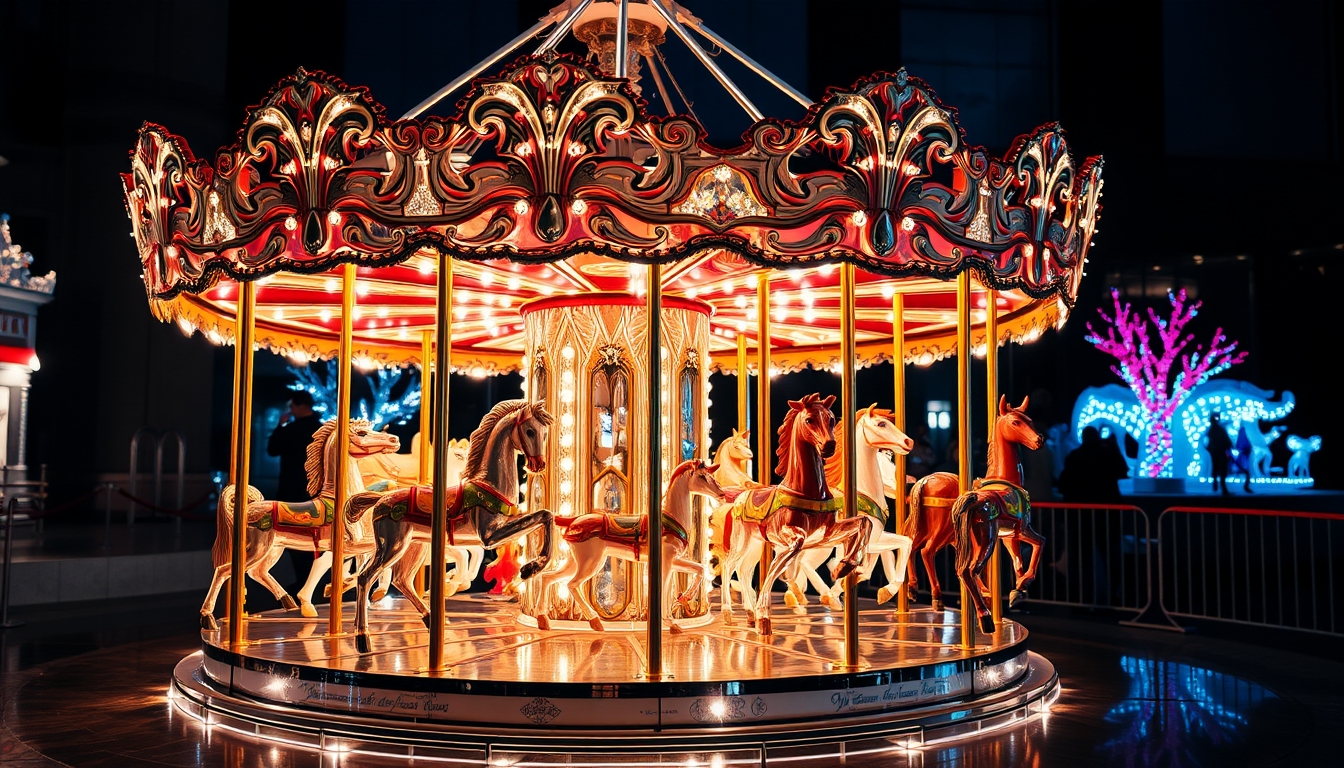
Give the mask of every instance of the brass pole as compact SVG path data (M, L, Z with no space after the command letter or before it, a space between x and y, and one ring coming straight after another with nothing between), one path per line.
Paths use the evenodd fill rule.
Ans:
M857 491L856 442L855 298L855 266L845 262L840 268L841 300L841 374L842 378L841 409L844 422L843 447L843 517L848 520L858 515ZM845 577L844 602L845 667L852 669L859 667L858 631L859 627L857 585L858 572L852 572Z
M771 418L771 403L770 396L771 338L769 273L762 272L757 283L758 304L757 308L758 382L756 415L757 449L756 454L758 482L765 486L773 485ZM769 545L764 545L760 565L761 590L768 590L770 586L763 583L772 561L773 552ZM765 611L768 617L769 601L767 596Z
M350 400L352 369L352 341L356 290L356 267L351 263L342 266L342 309L340 335L336 364L338 375L336 419L338 440L338 462L335 468L335 517L331 532L332 563L330 573L329 636L342 635L342 613L344 589L344 527L341 520L348 495L349 440Z
M893 422L898 429L906 430L905 373L904 347L905 343L904 306L904 294L896 293L893 297L893 381L894 385ZM895 481L897 491L895 499L895 522L897 534L902 531L906 522L907 504L905 479L907 474L907 462L905 454L895 453ZM897 594L896 613L907 614L909 610L907 589L903 583Z
M446 477L449 459L448 430L449 387L451 371L451 327L453 264L451 256L441 255L438 260L437 293L436 345L435 349L431 432L434 454L432 477L435 481L433 485L431 520L431 564L429 580L430 610L429 639L429 668L432 673L442 670L444 665L445 595L444 575L446 570L446 487L437 479Z
M236 646L243 642L243 627L245 620L245 546L249 480L255 298L255 284L251 282L239 282L235 334L235 382L233 454L234 510L228 608L229 624L229 644Z
M737 338L737 428L739 432L745 432L749 427L749 394L750 380L747 370L747 350L745 333L738 333Z
M663 673L661 641L663 596L662 591L662 556L661 547L662 525L662 455L660 438L662 421L660 393L671 385L662 381L661 286L661 265L654 263L648 266L646 305L648 320L647 357L650 376L654 377L649 388L649 406L647 468L648 555L647 560L648 585L647 654L645 676L650 679L660 679Z
M432 482L431 470L433 457L431 436L432 400L432 379L433 331L422 331L421 346L421 398L419 422L419 451L418 482L423 485Z
M956 349L958 392L958 413L957 424L959 493L965 494L971 487L970 414L970 367L971 363L970 272L962 271L957 278L957 342ZM975 624L974 607L970 597L971 586L962 580L961 587L961 641L964 648L971 648L974 642Z
M995 291L986 285L985 292L987 302L985 327L986 331L986 353L985 357L986 373L987 424L991 432L998 416L998 323ZM997 633L1002 621L1002 607L1003 591L999 542L990 542L991 553L988 565L989 571L989 587L991 595L991 616Z

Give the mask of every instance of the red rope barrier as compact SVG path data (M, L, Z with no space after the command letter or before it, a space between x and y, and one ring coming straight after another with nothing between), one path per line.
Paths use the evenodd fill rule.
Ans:
M177 516L187 519L206 519L201 517L187 514L190 510L194 510L207 500L213 495L213 491L204 494L193 502L180 509L172 509L166 508L132 495L123 489L117 488L118 494L135 503L154 511Z

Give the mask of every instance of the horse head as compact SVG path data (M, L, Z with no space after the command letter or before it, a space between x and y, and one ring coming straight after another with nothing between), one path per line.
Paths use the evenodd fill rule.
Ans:
M780 440L777 455L782 465L791 458L797 446L811 445L823 459L834 454L836 447L834 432L836 420L831 408L835 400L833 395L822 398L816 394L808 394L801 400L787 402L790 410L778 432ZM787 471L777 470L780 475L788 475Z
M899 455L906 455L914 448L914 441L898 428L894 422L894 412L887 409L880 409L874 404L870 407L858 410L856 423L859 439L878 450L890 450Z
M351 457L358 458L377 454L398 452L400 445L399 438L395 435L387 432L374 430L370 421L363 419L351 419L348 426L349 442L349 453Z
M543 471L546 466L544 455L547 445L548 428L553 419L545 409L544 404L537 402L528 402L515 414L512 432L513 444L516 450L523 454L528 472L535 473Z
M723 501L726 494L716 479L715 474L719 469L719 464L709 464L701 459L693 459L688 480L688 491L692 494L698 494L719 502Z
M1034 427L1033 420L1025 413L1029 403L1029 397L1025 397L1020 406L1011 407L1006 399L1006 395L1001 395L999 406L999 417L995 423L995 434L1001 440L1007 443L1016 443L1034 451L1044 445L1046 439Z
M716 462L728 461L733 463L740 464L750 460L754 457L749 444L749 430L740 431L733 428L733 434L722 442L715 454Z

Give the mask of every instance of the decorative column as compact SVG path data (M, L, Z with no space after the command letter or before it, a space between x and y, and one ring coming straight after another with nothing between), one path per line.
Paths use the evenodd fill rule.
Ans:
M234 518L228 605L229 627L229 644L235 647L243 643L243 625L245 620L244 587L246 564L244 560L249 479L251 410L252 398L254 317L255 309L255 284L251 282L240 282L237 302L235 336L235 385L233 442Z
M893 423L899 430L906 430L905 373L904 350L905 346L904 295L898 292L893 295L893 318L892 322L894 399L893 404ZM907 475L907 456L895 451L895 481L898 491L895 498L895 522L897 534L902 531L906 522L907 506L907 496L905 488L905 479ZM908 592L903 583L897 593L896 614L901 615L909 614Z
M843 518L848 519L859 516L856 463L856 410L855 269L853 264L845 263L840 266L841 308L841 409L844 422L843 449ZM857 568L844 577L844 623L845 651L844 666L850 670L859 668L858 631L859 627L857 586L858 575Z
M996 292L985 285L986 307L986 351L985 355L986 379L987 424L991 440L993 427L998 417L998 320L997 315ZM988 565L989 571L989 587L991 595L991 615L997 633L1002 622L1002 579L1000 553L1001 548L997 542L990 542L991 553Z
M451 370L451 327L453 264L451 257L441 254L438 260L437 293L436 344L433 375L432 421L431 428L434 456L432 475L434 481L432 493L430 579L429 671L440 672L444 665L445 600L446 544L446 489L439 479L447 477L449 458L448 421L449 389Z
M971 319L970 310L970 271L962 271L957 278L957 344L956 349L958 392L958 406L957 421L959 494L967 492L971 487L970 414ZM973 586L961 581L961 645L968 649L973 646L975 634L975 615L969 591Z
M647 495L648 522L647 593L648 617L646 625L647 647L645 677L654 680L660 679L663 673L661 641L663 600L661 547L662 531L661 499L662 495L662 463L660 434L662 423L661 400L656 391L651 391L648 400L648 422ZM657 262L648 266L646 303L647 329L647 355L650 383L660 380L662 369L662 312L661 267ZM621 15L625 14L626 2L621 0ZM624 39L623 29L620 39Z
M341 520L348 495L350 398L352 370L352 342L356 285L356 267L351 263L342 266L342 311L338 353L336 363L338 375L336 421L337 425L337 463L335 469L335 512L331 532L332 562L330 572L329 637L342 635L342 612L345 580L344 563L344 527Z
M757 284L758 302L757 310L758 382L756 431L757 435L757 481L763 485L773 485L772 461L771 408L770 392L771 338L769 274L764 272L759 275ZM773 559L773 550L764 545L760 565L760 577L763 581ZM769 600L765 600L765 611L769 612ZM768 585L761 584L762 590L768 589Z

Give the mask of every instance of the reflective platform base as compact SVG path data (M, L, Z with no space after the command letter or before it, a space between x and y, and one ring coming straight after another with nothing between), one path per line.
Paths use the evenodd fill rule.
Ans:
M226 648L227 629L203 633L203 650L182 660L174 672L173 699L179 710L214 725L327 750L510 764L546 764L548 754L644 755L727 764L832 756L843 752L906 749L1013 725L1044 711L1058 694L1058 679L1050 662L1026 649L1026 630L1012 621L971 649L958 648L959 614L918 610L899 620L869 601L860 606L862 670L845 670L835 662L843 656L842 618L822 608L774 610L774 635L767 638L742 625L713 624L664 639L664 678L645 680L644 634L627 632L540 631L516 623L517 605L464 596L450 600L444 672L427 673L427 629L401 601L384 601L373 609L373 653L358 654L352 636L326 637L327 621L274 612L249 618L242 648Z

